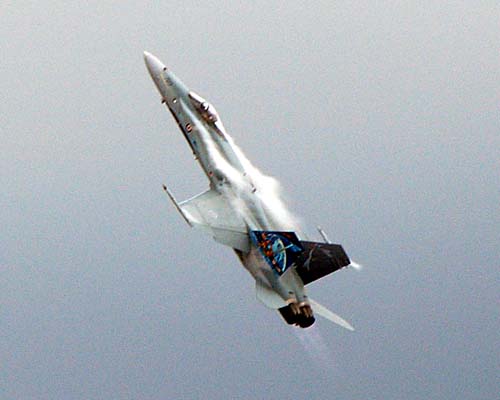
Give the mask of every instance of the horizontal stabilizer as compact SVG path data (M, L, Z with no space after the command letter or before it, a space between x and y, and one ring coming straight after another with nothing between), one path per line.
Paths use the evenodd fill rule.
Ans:
M301 278L304 284L310 283L340 269L350 264L350 260L341 245L336 244L302 241L300 243L304 250L300 257L296 262L296 271Z
M321 316L342 327L351 331L354 331L354 328L349 323L339 316L320 304L313 300L309 299L311 306L313 310L316 314Z
M182 214L191 226L205 231L212 235L215 240L220 243L248 253L250 247L246 224L243 219L234 208L229 204L227 200L214 190L210 189L188 200L179 203L178 206Z

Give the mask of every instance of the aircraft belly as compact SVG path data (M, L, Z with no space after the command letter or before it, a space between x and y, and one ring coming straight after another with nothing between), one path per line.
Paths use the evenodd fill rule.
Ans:
M240 259L243 265L254 278L258 282L269 289L275 292L285 303L290 302L302 302L307 300L304 287L295 270L291 268L282 275L278 275L269 265L255 246L252 246L249 252L241 255Z
M260 279L264 278L267 282L266 272L269 268L264 260L260 255L260 254L254 246L250 247L250 251L242 256L241 261L243 265L248 271L255 279Z

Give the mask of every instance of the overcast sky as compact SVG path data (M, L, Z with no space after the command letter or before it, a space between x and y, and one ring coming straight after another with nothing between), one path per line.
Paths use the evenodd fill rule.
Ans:
M213 2L175 1L68 2L48 1L3 1L0 13L1 150L0 167L0 398L4 399L300 399L495 399L500 391L499 300L500 284L500 13L497 1L317 1L308 6L298 1ZM310 295L350 321L357 329L353 334L319 318L312 329L299 332L255 300L253 281L231 251L188 227L165 197L160 184L167 183L181 200L207 189L207 182L176 125L163 106L144 65L142 51L154 53L191 88L215 104L229 133L257 167L281 181L287 202L311 235L318 223L364 270L342 270L310 286Z

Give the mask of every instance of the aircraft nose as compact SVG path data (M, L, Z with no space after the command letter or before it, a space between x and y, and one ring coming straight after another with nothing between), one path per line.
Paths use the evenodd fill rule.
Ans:
M153 79L154 79L159 76L162 71L166 71L166 66L156 57L150 53L146 51L144 51L144 57L145 63L150 74Z

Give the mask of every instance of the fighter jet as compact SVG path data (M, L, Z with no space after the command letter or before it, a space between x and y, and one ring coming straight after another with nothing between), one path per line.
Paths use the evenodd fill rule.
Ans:
M220 117L213 105L187 87L158 58L144 51L144 59L149 73L161 96L161 101L169 110L209 181L209 189L185 201L178 202L165 185L164 189L180 214L190 226L209 233L215 241L232 248L243 265L255 280L257 298L267 307L278 311L288 324L304 328L311 326L315 321L314 312L349 330L354 330L348 322L308 297L304 286L352 263L341 245L331 243L324 232L318 228L324 242L302 240L299 232L280 200L268 187L274 183L264 176L250 163L225 130Z

